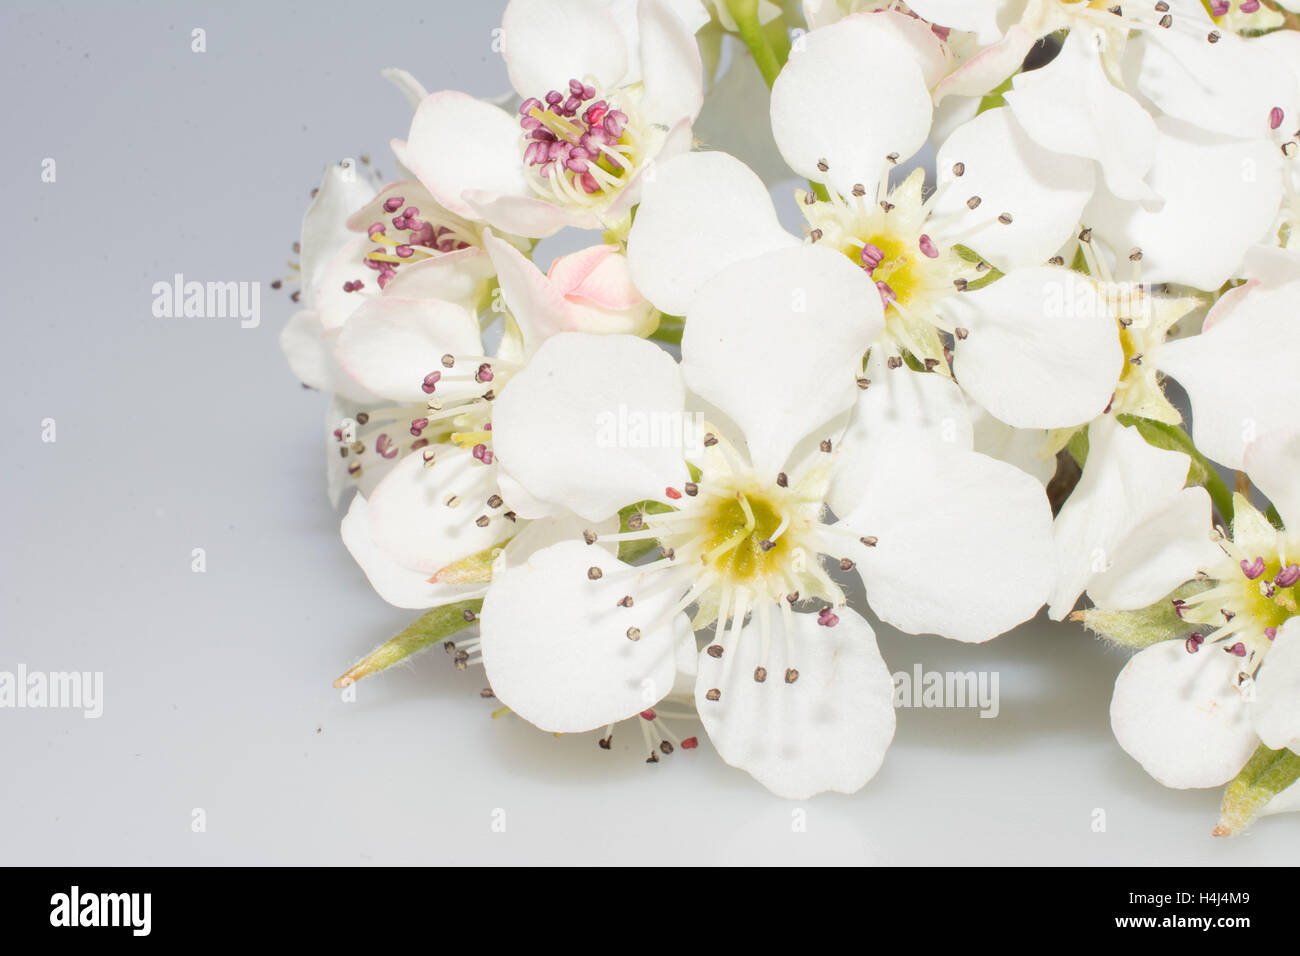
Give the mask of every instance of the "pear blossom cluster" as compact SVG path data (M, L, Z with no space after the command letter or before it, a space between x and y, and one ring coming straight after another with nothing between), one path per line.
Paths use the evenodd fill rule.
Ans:
M895 690L877 628L981 645L1041 615L1061 641L1083 626L1129 654L1108 705L1116 743L1164 787L1223 789L1217 835L1239 833L1261 815L1300 808L1300 2L1296 0L803 0L509 0L500 27L507 94L495 101L426 86L404 69L384 72L411 104L410 125L391 142L399 173L389 182L354 164L328 166L301 224L298 293L280 341L296 378L330 397L323 433L330 501L346 505L341 540L381 599L420 616L338 679L342 687L428 648L442 647L505 715L552 734L590 734L606 751L629 746L652 764L679 750L712 751L781 798L860 790L883 768L896 727Z

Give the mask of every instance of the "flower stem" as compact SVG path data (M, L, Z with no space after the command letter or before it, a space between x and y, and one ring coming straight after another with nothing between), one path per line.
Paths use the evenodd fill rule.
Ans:
M759 22L758 9L758 0L726 0L728 10L737 23L739 36L749 49L767 85L770 89L781 70L788 52L788 44L781 53L772 43L767 32Z

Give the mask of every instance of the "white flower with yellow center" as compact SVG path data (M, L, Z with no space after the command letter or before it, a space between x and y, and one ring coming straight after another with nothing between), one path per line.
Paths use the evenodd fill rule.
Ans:
M615 6L598 0L511 0L502 19L503 52L512 85L523 100L515 117L492 104L456 91L433 92L418 105L407 140L393 142L395 153L443 206L464 217L481 219L506 232L532 237L546 237L565 227L618 228L636 203L643 174L656 157L690 148L690 127L702 104L702 67L694 37L677 13L661 0L638 0L634 24L620 24Z
M952 372L967 394L1000 420L1017 427L1062 428L1088 421L1105 410L1124 362L1114 320L1086 278L1056 265L1020 266L1025 261L1046 260L1071 232L1079 207L1031 176L1043 194L1039 203L1035 185L1014 186L1014 172L1002 183L998 178L1011 168L1025 170L1003 140L1005 111L992 111L952 136L940 157L948 169L937 195L923 200L919 175L888 193L879 186L850 186L830 199L802 206L809 221L808 242L838 253L868 277L885 307L885 327L873 342L871 380L904 368L906 354L937 373L949 375L947 348L952 351ZM723 153L694 153L664 162L647 188L629 239L629 258L638 288L665 313L680 314L699 286L719 270L768 250L797 246L802 241L780 227L766 188L744 164ZM990 270L964 258L955 247L967 240L1005 274L984 288L970 288ZM1064 235L1053 211L1063 208Z
M583 538L540 550L524 565L496 572L486 594L480 648L492 690L516 713L547 731L574 732L602 727L636 713L669 689L683 630L711 633L699 659L696 699L705 727L721 755L785 797L859 789L877 770L894 730L891 680L867 621L849 608L830 570L857 571L879 617L909 632L937 632L962 641L985 641L1035 614L1051 584L1050 515L1041 484L1014 468L971 451L971 430L955 386L943 376L905 372L878 386L862 379L862 355L883 326L883 308L868 275L826 248L794 245L739 261L702 284L687 304L681 365L649 342L622 336L559 335L547 341L497 402L492 425L500 469L537 501L578 514L589 522ZM653 543L660 556L646 565L623 563L609 547L631 541ZM597 525L621 513L626 531L606 535Z
M1273 501L1284 527L1276 528L1241 495L1236 496L1231 539L1219 532L1220 557L1183 566L1183 580L1196 579L1197 585L1172 602L1189 632L1183 639L1162 641L1136 654L1117 679L1111 707L1112 725L1119 743L1158 781L1175 788L1219 786L1235 777L1262 742L1267 748L1300 751L1300 545L1295 529L1300 523L1300 432L1293 427L1253 442L1246 454L1245 468L1257 487Z

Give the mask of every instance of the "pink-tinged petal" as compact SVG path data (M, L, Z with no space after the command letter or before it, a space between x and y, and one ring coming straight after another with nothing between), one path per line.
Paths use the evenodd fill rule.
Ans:
M502 233L532 238L546 238L567 227L582 229L596 229L602 226L601 218L594 213L567 209L532 195L503 195L481 190L467 190L463 198L474 214Z
M771 120L776 143L787 163L800 175L831 186L847 196L856 183L874 188L892 153L906 160L924 145L930 130L932 104L925 77L910 48L875 14L858 14L806 35L775 81L771 97Z
M520 147L521 130L515 118L496 106L457 91L442 91L428 95L417 108L406 142L394 140L392 146L400 162L415 175L441 205L464 218L476 218L475 211L462 197L466 191L475 190L504 195L528 195L529 188L524 177Z
M644 195L627 242L629 262L636 287L659 308L670 315L683 315L700 288L714 275L731 264L781 248L797 247L801 243L780 226L767 186L740 161L722 152L691 153L655 165L655 176L645 184Z
M695 120L703 103L703 70L699 50L693 33L667 5L659 0L641 0L636 11L639 27L641 72L644 91L640 107L649 121L671 126L683 119Z
M434 300L404 300L386 296L365 302L346 323L339 336L335 356L343 370L355 380L376 394L393 401L423 403L429 398L421 385L431 371L443 372L442 357L446 355L474 356L481 355L482 347L477 320L458 305ZM457 383L444 380L439 386L439 392L454 393ZM461 391L478 390L468 381Z
M431 445L407 456L376 486L369 499L371 537L377 547L403 567L423 572L428 577L458 560L485 551L515 534L516 524L491 509L487 501L497 490L495 467L481 463L468 451L451 444ZM477 519L486 514L491 520L481 528ZM454 506L446 504L455 497L458 501Z
M494 269L491 259L483 249L471 247L465 249L439 254L424 260L403 265L385 287L382 294L386 297L411 300L437 299L456 304L471 314L477 314L488 282L494 277Z
M1025 58L1038 40L1038 36L1016 23L1011 27L1002 39L983 50L938 84L934 92L934 103L939 103L948 96L981 97L997 87L1020 68Z
M803 800L825 791L855 793L879 770L895 732L892 677L878 649L875 635L867 621L850 609L841 607L835 627L820 626L816 615L798 612L787 619L771 614L772 637L766 650L757 616L735 637L722 659L701 651L695 685L697 709L712 744L726 763L745 771L779 797ZM769 676L760 683L751 676L762 666ZM783 676L790 668L798 672L797 680L788 683ZM709 699L712 690L721 691L717 700Z
M376 273L365 265L366 255L374 246L366 237L350 233L350 237L321 268L316 269L316 284L307 298L314 306L325 329L336 332L354 311L367 299L378 296L380 290L375 278Z
M669 500L665 490L685 479L684 449L663 441L633 440L630 428L639 427L643 435L649 422L687 424L684 418L685 391L676 362L660 347L632 336L561 333L545 341L525 368L512 379L496 400L493 418L494 448L499 466L535 498L557 504L591 520L601 520L640 500Z
M680 593L670 589L647 593L645 580L599 546L588 546L580 540L560 543L536 552L524 564L496 571L481 612L481 646L485 671L496 697L520 717L553 733L575 733L601 728L654 706L672 689L676 673L676 649L690 629L684 615L667 616ZM619 604L629 594L634 598L631 608Z
M548 273L549 279L566 298L613 310L631 308L645 301L632 281L626 258L621 253L619 245L598 245L555 259Z
M1111 722L1117 741L1150 775L1165 786L1179 789L1221 786L1237 774L1258 745L1241 693L1235 687L1237 658L1204 646L1198 653L1188 654L1183 641L1164 641L1140 652L1130 660L1116 680L1110 711Z
M425 609L458 601L466 591L464 587L430 582L428 573L403 566L374 543L369 505L365 497L358 493L353 498L340 529L343 543L367 577L372 586L382 599L398 608Z
M1246 447L1243 460L1245 471L1255 485L1276 508L1285 525L1292 533L1300 532L1300 429L1292 424L1264 435Z
M510 0L502 19L503 54L513 87L523 97L543 97L551 90L564 91L572 78L586 83L589 77L607 89L619 83L629 68L624 38L608 6L600 0Z

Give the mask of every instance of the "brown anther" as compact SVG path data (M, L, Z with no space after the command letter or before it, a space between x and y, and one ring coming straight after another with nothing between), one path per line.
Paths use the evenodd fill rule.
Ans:
M453 367L455 363L455 359L453 355L449 353L442 355L441 363L444 367L449 368Z
M786 595L786 601L792 606L798 602L800 595L799 591L796 591Z
M793 684L798 680L799 674L798 669L791 668L786 670L785 675L785 682L788 684Z
M827 172L829 168L827 161L824 159L819 159L816 164L819 171L823 172Z
M462 613L462 617L467 623L471 623L476 620L476 613L471 609L466 608Z
M866 390L871 384L869 379L864 377L858 377L856 380L857 387L862 390Z
M476 526L482 528L487 527L490 522L490 518L485 514L478 517L475 521Z
M356 422L359 424L364 425L368 423L370 419L369 413L365 412L358 412L355 417Z
M846 557L840 560L839 566L842 571L848 571L853 570L856 566L855 562Z
M717 437L712 433L707 433L704 437L703 444L706 447L712 447L718 443Z
M816 242L823 238L823 231L819 228L814 228L809 235L810 242Z
M876 547L878 543L878 538L875 536L864 536L859 539L862 544L867 547Z
M894 355L896 356L890 356L887 361L887 367L891 369L898 369L904 364L903 360L900 356Z
M955 337L959 340L964 340L968 338L969 334L969 330L963 327L957 327L954 332Z
M685 494L692 497L697 496L699 491L699 487L697 483L693 482L686 482L683 488Z
M644 517L642 513L637 512L629 516L627 523L630 530L638 530L642 528L644 524Z
M591 580L600 580L603 576L603 571L598 566L590 566L587 572L587 577Z
M775 543L769 539L764 539L758 543L761 551L766 552L775 547Z
M597 537L596 533L586 528L582 533L584 541L587 545L592 545L597 541Z
M783 472L779 472L777 478L777 486L783 488L788 487L788 476Z
M940 363L939 359L931 358L926 358L924 361L924 365L927 371L933 371Z
M998 222L1004 225L1010 225L1013 221L1012 215L1004 212L998 216Z
M632 607L634 604L634 598L630 595L626 595L617 602L618 606L628 608Z
M958 292L965 292L969 284L965 278L958 278L953 281L954 286Z
M753 676L755 681L759 683L764 683L767 677L767 672L766 668L760 666L755 669Z
M706 692L706 699L712 702L720 701L721 693L719 688L712 688Z
M965 164L962 162L957 162L952 169L954 176L959 177L963 176L966 170Z
M820 442L819 447L820 451L824 453L829 453L832 449L832 442L828 439L824 439Z
M977 196L972 196L967 201L967 205L969 209L974 210L978 208L982 203L981 197Z
M641 632L639 628L634 626L630 626L625 633L628 639L634 642L639 641L641 637Z
M709 656L715 659L719 659L723 656L724 650L722 646L718 644L711 644L705 649Z
M854 184L851 191L853 196L859 198L863 197L866 191L865 188L862 184Z

